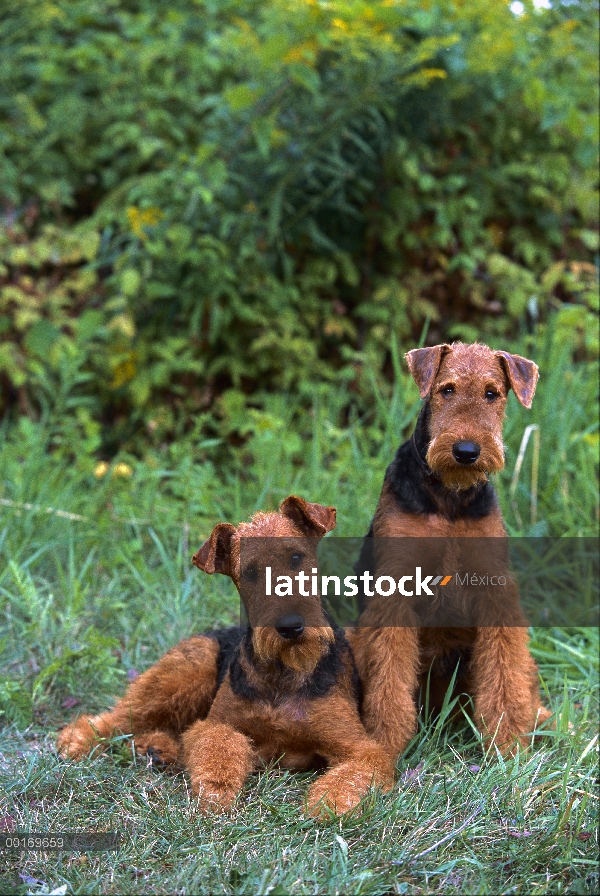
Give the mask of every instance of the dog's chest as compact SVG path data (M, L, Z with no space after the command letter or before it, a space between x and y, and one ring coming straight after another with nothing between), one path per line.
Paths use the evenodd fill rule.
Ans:
M300 698L287 698L271 703L256 701L252 706L252 712L244 721L243 726L246 732L255 742L259 740L282 736L288 739L295 736L306 727L309 716L307 701Z
M487 516L477 520L465 519L449 520L439 514L428 514L422 522L427 533L427 537L450 538L467 538L504 537L505 533L500 513L491 513Z
M268 761L279 758L286 754L294 757L293 767L309 767L312 763L316 744L311 732L309 702L301 698L288 698L274 704L254 703L250 714L240 722L239 729L251 739L256 750L264 761ZM285 766L290 763L284 760Z

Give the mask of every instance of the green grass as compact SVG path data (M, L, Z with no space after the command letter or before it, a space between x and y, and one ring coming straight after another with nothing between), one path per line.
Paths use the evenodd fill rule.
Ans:
M304 818L300 806L311 776L284 774L272 769L252 778L230 818L204 819L195 812L184 776L159 773L132 759L129 741L118 743L111 753L76 764L59 762L52 750L56 730L77 711L105 708L126 687L127 671L145 669L182 636L237 619L240 605L229 579L204 576L190 566L189 558L218 520L238 521L292 493L338 506L338 535L362 535L375 506L385 467L415 418L419 403L415 389L398 367L395 387L387 389L373 380L373 412L362 420L346 412L349 396L345 387L316 394L311 407L291 406L283 396L271 398L246 421L247 442L235 450L207 438L200 427L178 444L150 450L144 458L118 457L133 468L132 477L94 476L97 459L87 444L72 444L68 418L6 426L0 444L0 720L5 724L0 734L0 823L23 831L118 830L125 834L119 851L99 854L17 854L1 856L0 892L43 893L66 884L68 893L454 893L592 893L598 889L597 796L592 784L598 765L598 632L592 629L534 629L531 648L540 666L545 699L558 712L559 728L517 759L504 762L484 753L471 727L425 723L399 764L399 783L392 793L367 799L361 815L323 825ZM557 341L520 349L540 362L543 377L531 413L511 400L506 428L507 468L496 481L510 534L589 536L598 528L596 367L570 364ZM531 443L528 447L511 503L510 487L524 428L536 422L541 431L537 520L530 518ZM47 507L83 517L74 519L46 511Z

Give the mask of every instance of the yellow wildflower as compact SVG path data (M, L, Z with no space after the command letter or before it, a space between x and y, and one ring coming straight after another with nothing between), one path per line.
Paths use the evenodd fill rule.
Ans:
M119 462L115 466L111 473L111 477L129 478L133 473L133 469L127 464L123 462ZM99 479L104 477L111 467L106 461L100 461L97 465L94 471L94 476Z
M164 216L162 211L156 207L142 209L132 206L128 208L126 213L131 230L137 237L143 240L148 239L144 229L146 227L156 226Z
M113 476L118 477L127 478L131 476L133 472L132 468L127 464L123 462L118 462L114 468L113 472Z

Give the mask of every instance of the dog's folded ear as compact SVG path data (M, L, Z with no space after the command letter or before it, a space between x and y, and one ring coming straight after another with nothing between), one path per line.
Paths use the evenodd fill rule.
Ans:
M495 355L498 359L517 398L522 405L528 409L531 407L539 374L538 366L533 362L521 356L512 354L502 351L494 351Z
M411 374L417 385L422 399L426 398L430 392L440 367L443 357L453 349L447 343L435 346L412 350L406 353L405 357Z
M321 537L326 533L334 529L336 524L336 508L308 502L298 496L290 496L281 503L280 512L284 515L308 535Z
M218 573L230 576L230 562L232 537L236 530L232 524L226 523L221 523L214 528L209 538L195 554L192 558L192 563L199 568L209 574Z

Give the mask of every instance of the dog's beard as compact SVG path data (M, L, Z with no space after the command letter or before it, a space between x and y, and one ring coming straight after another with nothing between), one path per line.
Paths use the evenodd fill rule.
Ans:
M334 631L328 626L306 628L301 636L295 640L287 640L281 637L273 626L266 626L253 629L253 645L255 653L258 659L264 662L272 662L279 661L291 670L298 673L310 674L327 651L329 646L334 640Z
M432 440L427 451L426 460L433 473L440 478L445 487L454 491L462 491L487 482L487 474L498 472L504 468L504 447L501 441L491 436L487 437L482 443L480 456L475 463L468 465L462 465L456 462L452 453L453 445L463 437L454 433L444 432Z
M488 480L485 472L473 468L467 469L457 466L453 469L444 469L438 474L444 486L450 490L455 491L460 491L467 490L479 484L483 484Z

